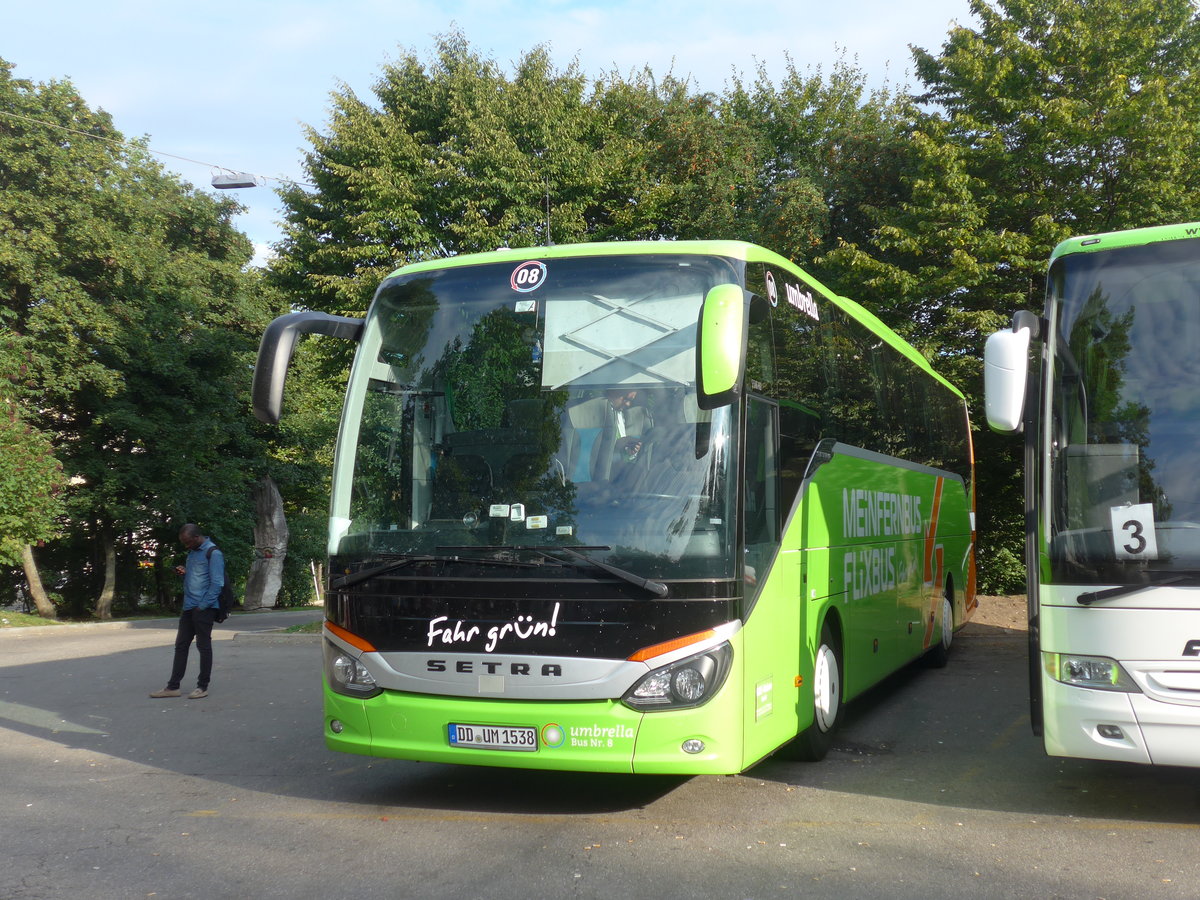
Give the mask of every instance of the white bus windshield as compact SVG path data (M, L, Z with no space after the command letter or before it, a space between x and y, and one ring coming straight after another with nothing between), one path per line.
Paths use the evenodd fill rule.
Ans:
M349 389L335 475L331 552L342 561L468 549L586 547L589 555L649 577L728 578L734 561L730 479L737 408L702 413L695 402L695 326L704 295L714 284L738 281L730 260L688 256L649 255L632 257L594 257L450 268L398 277L383 284L369 314Z
M1200 573L1200 480L1197 476L1197 449L1200 445L1200 255L1196 241L1186 240L1063 257L1051 270L1052 376L1048 441L1052 580L1060 582L1137 584L1161 579L1164 573Z

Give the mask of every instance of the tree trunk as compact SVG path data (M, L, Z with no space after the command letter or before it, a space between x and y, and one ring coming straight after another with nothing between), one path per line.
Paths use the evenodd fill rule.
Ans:
M48 619L57 619L57 613L56 609L46 593L40 577L33 554L31 546L27 544L22 547L22 561L25 574L38 615Z
M274 607L281 587L283 568L289 537L289 531L284 513L282 498L272 478L266 477L254 487L254 495L257 523L254 530L256 553L247 577L244 606L247 610Z
M102 534L105 572L104 579L104 584L96 605L95 612L96 617L106 621L112 619L112 607L115 594L116 574L116 556L115 541L109 529L103 529Z

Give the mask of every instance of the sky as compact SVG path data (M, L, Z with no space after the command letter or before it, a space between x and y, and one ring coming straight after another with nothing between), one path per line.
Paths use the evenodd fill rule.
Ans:
M2 0L0 57L15 66L14 77L40 82L70 80L90 107L105 109L126 137L145 137L163 166L199 189L210 190L212 176L223 171L255 174L260 186L228 192L248 209L234 221L255 245L257 263L281 237L281 205L275 192L281 179L302 182L307 126L325 132L331 93L349 88L366 102L383 67L411 53L430 61L437 38L458 30L477 54L493 60L508 74L523 55L540 44L548 47L557 69L575 62L591 77L614 71L624 76L648 66L657 75L690 76L699 90L722 91L735 71L752 80L760 63L773 78L783 76L789 58L802 73L819 66L826 71L841 58L863 70L872 86L915 86L910 45L937 52L954 23L974 27L967 0L729 0L537 0L240 0L107 0Z

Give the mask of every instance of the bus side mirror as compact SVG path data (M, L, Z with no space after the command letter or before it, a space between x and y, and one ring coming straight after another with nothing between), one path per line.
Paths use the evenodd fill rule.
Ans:
M986 340L984 356L984 386L986 417L991 428L1000 433L1016 433L1022 431L1028 378L1028 351L1038 320L1030 314L1018 314L1014 318L1012 329L994 333Z
M697 326L697 400L700 409L710 410L728 405L739 396L745 365L745 351L748 328L751 295L735 284L722 284L712 288L704 298Z
M287 371L297 339L303 334L315 333L357 341L362 337L363 320L310 311L293 313L278 317L267 326L261 339L252 384L252 405L255 416L267 424L276 424L280 421L284 386Z

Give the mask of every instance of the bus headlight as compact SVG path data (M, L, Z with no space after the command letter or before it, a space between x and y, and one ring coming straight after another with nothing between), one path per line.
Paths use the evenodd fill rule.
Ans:
M1116 660L1104 657L1043 652L1043 662L1045 670L1050 677L1064 684L1098 690L1134 693L1140 693L1141 689Z
M640 711L647 711L688 708L701 705L713 697L724 682L731 668L732 648L727 642L715 648L656 669L641 678L622 698L623 704Z
M329 641L324 641L324 650L326 679L331 689L338 693L363 699L378 695L381 691L371 673L360 660L350 655Z

